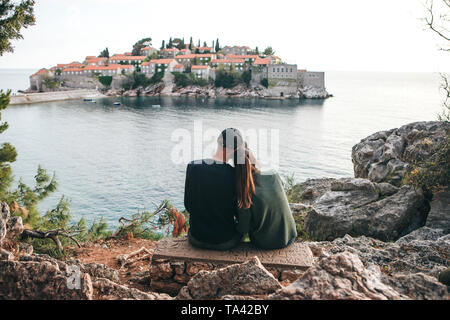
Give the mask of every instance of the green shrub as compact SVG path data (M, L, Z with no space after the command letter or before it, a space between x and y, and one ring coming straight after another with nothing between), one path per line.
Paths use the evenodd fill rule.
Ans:
M111 85L113 78L112 76L99 76L98 79L101 84L106 87L109 87Z
M262 79L260 83L262 83L260 84L266 88L270 87L269 86L269 83L267 78L263 78L265 79Z
M227 71L223 69L222 70L218 70L216 73L215 86L218 87L228 88L232 88L241 83L242 83L242 80L241 75L236 72L229 70L231 71Z
M450 135L448 132L445 137L436 148L437 151L431 160L421 161L410 164L410 168L403 178L402 184L407 184L415 186L417 188L421 188L425 191L437 192L444 189L448 188L450 177Z
M249 86L252 78L251 71L249 70L247 70L243 72L241 76L241 81L247 85L248 86Z
M208 80L201 78L197 78L194 74L190 73L185 73L173 72L175 84L180 87L184 87L192 85L202 86L203 87L208 85L209 84Z

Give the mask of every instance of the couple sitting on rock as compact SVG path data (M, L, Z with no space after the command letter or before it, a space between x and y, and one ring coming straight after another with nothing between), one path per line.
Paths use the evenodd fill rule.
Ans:
M213 250L228 250L238 245L244 238L248 234L252 244L262 249L277 249L285 247L292 243L297 236L296 227L279 175L275 171L263 172L257 169L257 162L239 131L233 128L228 128L222 132L218 138L218 147L214 156L210 159L205 159L189 163L187 168L184 200L185 206L190 215L190 226L188 234L188 239L193 246ZM233 166L227 163L232 160Z

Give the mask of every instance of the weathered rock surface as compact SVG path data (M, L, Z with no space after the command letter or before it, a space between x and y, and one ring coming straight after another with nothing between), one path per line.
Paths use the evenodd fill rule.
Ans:
M103 300L132 299L142 300L171 299L168 295L149 292L143 292L137 289L128 287L120 284L118 271L101 264L95 263L84 264L77 260L61 261L46 255L25 255L20 257L20 261L0 261L0 299L59 299L63 300L82 299L99 299Z
M389 285L399 293L414 300L449 300L448 290L446 286L436 280L436 278L420 273L407 273L405 274L396 274L389 276L383 274L382 279L383 283Z
M430 211L427 218L426 225L427 227L434 228L442 229L445 234L450 233L450 191L446 191L437 193L434 195L430 205Z
M169 295L150 292L151 293L143 292L134 288L130 288L116 283L108 279L104 278L96 278L93 282L93 286L95 290L95 294L102 300L170 300L172 299Z
M429 122L417 122L405 125L399 128L375 133L363 139L352 148L352 159L354 167L355 177L360 178L366 178L375 182L388 182L397 186L402 179L410 163L423 160L432 159L436 153L439 144L450 130L450 123L442 121L431 121Z
M395 240L424 225L427 217L428 207L421 191L409 186L398 188L386 183L377 184L365 179L343 178L341 179L327 179L321 183L316 179L316 183L306 188L303 194L310 195L306 203L310 203L305 216L305 229L315 240L332 240L347 235L358 236L363 235L373 237L385 241Z
M401 294L385 284L381 280L382 275L380 271L374 264L367 269L356 254L344 252L320 259L317 263L305 272L305 274L292 284L269 296L269 299L308 300L326 299L359 300L365 300L369 299L378 300L408 299L408 297Z
M374 263L390 274L411 272L412 273L422 273L433 276L437 276L440 272L450 266L450 236L439 236L440 232L435 230L424 227L400 239L396 243L382 241L364 236L354 238L348 235L342 238L338 238L331 242L309 242L308 244L317 258L347 251L358 255L362 262L366 265Z
M7 203L1 201L0 206L1 213L0 211L0 259L10 260L14 259L14 255L10 252L2 247L6 241L14 239L15 237L19 235L23 232L24 228L21 217L13 216L12 218L10 214L10 209Z
M208 272L203 270L198 273L188 282L187 286L183 287L177 297L179 299L210 299L217 298L228 295L263 295L271 293L281 288L280 284L269 271L264 268L257 257L254 257L245 263L232 265L224 268Z
M38 300L81 300L92 299L93 288L90 275L80 272L78 280L69 278L65 271L60 270L57 264L53 264L47 261L40 262L34 261L0 261L0 299L23 300L21 299ZM69 287L71 283L74 287Z

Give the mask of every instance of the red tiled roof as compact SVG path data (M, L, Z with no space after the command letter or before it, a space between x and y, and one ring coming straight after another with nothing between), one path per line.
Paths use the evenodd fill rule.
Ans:
M119 55L115 55L111 57L110 56L110 60L143 60L147 57L143 56L137 56Z
M169 64L175 59L157 59L153 60L150 60L150 63L161 64Z
M181 51L177 48L165 48L160 51L166 51L170 52Z
M177 59L193 59L197 56L194 54L188 54L186 55L178 55L174 58Z
M215 59L211 60L211 63L243 63L245 62L244 59Z
M199 47L196 49L201 50L206 50L204 51L208 50L212 50L212 47L211 47L205 46L207 47Z
M31 75L31 77L42 74L48 73L50 71L45 68L43 68L39 70L35 73Z
M80 71L84 70L81 68L67 68L61 71L64 72L70 72Z
M211 68L209 66L199 65L195 65L190 68L192 69L207 69Z
M241 55L229 54L226 56L229 60L230 58L233 59L233 58L240 59L256 59L260 57L257 55Z
M183 67L184 66L180 64L173 67L175 69L179 69Z
M216 54L209 53L205 53L207 54L196 54L196 57L207 57L211 58Z
M84 59L87 61L97 62L106 60L108 58L104 57L98 57L92 56L88 56Z
M272 61L268 58L257 58L256 60L255 58L254 65L265 65L270 64L270 61Z

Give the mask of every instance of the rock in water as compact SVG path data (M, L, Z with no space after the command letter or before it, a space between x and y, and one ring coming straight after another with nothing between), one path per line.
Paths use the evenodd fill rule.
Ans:
M262 295L272 293L281 288L280 284L269 271L264 268L257 257L254 257L245 263L232 265L227 267L209 272L203 270L190 279L187 285L181 289L178 299L212 299L227 295Z
M399 185L408 167L409 163L423 160L432 159L436 153L439 143L443 140L450 130L450 122L431 121L429 122L417 122L406 125L399 128L375 133L362 140L352 148L352 160L354 167L355 178L366 178L374 182L388 182L395 185Z
M415 190L410 186L405 186L398 188L385 183L381 184L374 183L365 179L344 178L331 181L329 191L321 190L317 192L323 194L312 202L312 206L307 211L305 218L305 229L315 240L332 240L346 235L357 236L363 235L386 241L396 240L425 224L428 208L421 190ZM312 194L317 193L312 190Z
M347 300L379 300L408 299L408 297L399 293L381 281L382 276L380 271L377 267L373 265L366 269L357 255L348 252L344 252L327 257L322 258L318 262L305 272L305 274L292 284L269 296L269 299L298 300L334 300L338 299Z

